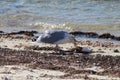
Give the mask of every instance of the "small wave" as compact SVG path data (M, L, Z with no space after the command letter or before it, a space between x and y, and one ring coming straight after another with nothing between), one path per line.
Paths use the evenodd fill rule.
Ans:
M60 30L75 31L110 31L108 32L115 31L120 31L120 24L108 25L89 25L75 24L68 23L60 24L49 23L39 22L34 22L25 24L27 27L30 27L38 29L47 30Z
M110 25L88 25L74 24L69 23L59 24L48 23L36 22L32 22L34 23L29 23L25 25L27 26L35 29L44 30L61 30L70 31L68 32L73 31L86 31L91 32L89 31L98 32L99 34L104 33L110 33L115 35L120 36L120 24Z
M89 31L100 33L100 34L103 33L110 33L115 35L120 36L120 24L108 25L88 25L76 24L68 23L60 24L50 23L38 22L40 21L36 22L38 21L34 22L27 22L29 23L25 22L27 23L20 22L16 22L12 21L13 22L10 21L8 25L8 23L6 24L7 23L3 24L1 22L0 26L3 27L3 26L10 27L14 27L19 28L20 26L20 28L24 27L29 29L40 30L61 30L70 31L68 32L73 31L84 31L91 32Z
M28 23L27 25L35 28L48 29L60 29L71 30L69 31L73 30L71 31L82 30L93 31L93 30L97 31L106 30L110 31L113 30L111 31L120 30L120 24L110 25L88 25L76 24L66 23L62 24L58 24L46 23L38 22L34 22L32 23Z
M34 23L26 24L37 29L40 28L38 29L47 30L70 30L71 32L71 28L66 26L66 24L59 24L45 23L40 22L36 22Z

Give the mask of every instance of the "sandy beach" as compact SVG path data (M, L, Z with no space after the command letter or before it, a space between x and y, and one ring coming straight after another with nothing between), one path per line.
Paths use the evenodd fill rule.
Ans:
M120 80L120 0L0 0L0 80ZM38 43L40 42L46 42L44 43ZM64 44L59 44L60 43L66 43Z
M5 33L1 31L0 38L0 80L120 80L120 44L107 43L107 44L100 43L99 41L95 42L80 40L82 41L78 41L78 48L75 48L73 44L72 43L60 44L61 52L57 53L55 51L55 45L48 44L42 43L32 43L32 39L35 37L31 34L34 34L34 32L27 32L27 31L22 34L17 34ZM88 47L92 50L91 51L90 53L84 53L80 51L79 47L84 48L84 47Z

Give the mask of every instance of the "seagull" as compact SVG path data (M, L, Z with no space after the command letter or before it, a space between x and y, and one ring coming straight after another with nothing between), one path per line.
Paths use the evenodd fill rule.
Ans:
M76 45L76 40L74 36L65 31L58 31L60 30L56 31L50 31L48 30L46 31L36 39L35 43L43 43L56 44L56 48L60 48L58 46L58 44L70 43L73 43L75 47Z

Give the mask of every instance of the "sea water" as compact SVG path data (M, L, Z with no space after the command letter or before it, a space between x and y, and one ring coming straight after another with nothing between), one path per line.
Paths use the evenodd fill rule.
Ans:
M120 0L0 0L0 27L5 27L11 29L14 27L16 29L20 28L24 29L24 28L28 29L45 30L52 30L57 29L70 31L74 31L78 30L83 31L92 31L100 33L103 32L109 32L114 34L120 36Z

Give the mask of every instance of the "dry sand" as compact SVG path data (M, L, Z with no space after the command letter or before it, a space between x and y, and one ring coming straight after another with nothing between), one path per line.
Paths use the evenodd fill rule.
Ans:
M23 65L14 65L10 66L6 65L7 66L0 66L0 78L3 80L49 80L53 78L54 78L58 80L59 80L59 78L57 79L57 77L64 75L65 73L58 71L49 70L41 69L32 69L28 68Z
M59 77L62 76L66 74L66 73L58 71L51 70L41 69L33 69L26 67L23 65L14 65L10 66L6 65L7 66L0 66L0 80L85 80L85 76L87 75L83 74L78 74L73 76L81 76L81 78L77 79L63 79ZM93 80L97 79L100 80L119 80L120 78L107 76L92 75L88 75L88 77L92 79L93 77ZM96 70L92 68L90 68L86 70L88 70L90 69L91 71L91 69Z
M92 50L92 53L85 55L87 54L77 53L73 54L61 55L55 54L55 51L53 50L41 50L35 49L37 50L31 49L31 48L35 46L44 47L48 46L50 47L54 47L55 45L46 44L40 43L36 44L32 43L32 37L28 36L19 36L19 37L15 35L1 35L0 38L0 61L1 59L0 68L0 80L120 80L120 44L117 45L111 44L104 46L99 45L96 43L95 45L94 43L90 44L88 42L80 41L77 46L88 47ZM61 49L66 50L68 50L74 47L72 43L68 43L66 44L60 44Z

